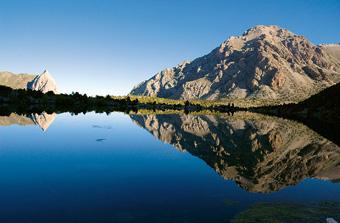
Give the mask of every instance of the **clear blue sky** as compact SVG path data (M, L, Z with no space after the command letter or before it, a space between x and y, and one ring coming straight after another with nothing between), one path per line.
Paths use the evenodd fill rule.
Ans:
M23 1L13 0L0 0L0 69L14 72L41 73L46 67L55 78L62 92L78 91L93 94L111 94L120 95L127 94L134 85L145 79L150 77L162 69L174 66L184 60L190 60L207 53L231 35L241 35L247 28L260 24L275 24L305 36L314 43L340 43L340 0L323 0L265 1L173 0L126 0L108 1L64 0L46 1L28 0Z

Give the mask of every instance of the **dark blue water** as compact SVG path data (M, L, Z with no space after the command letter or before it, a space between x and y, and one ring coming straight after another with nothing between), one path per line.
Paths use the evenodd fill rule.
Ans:
M69 114L59 114L46 131L42 131L38 125L27 123L23 125L14 122L0 127L0 223L19 222L45 223L54 222L228 222L236 214L257 202L301 202L327 200L340 201L340 184L334 183L335 179L322 180L317 177L306 176L295 180L290 178L294 185L280 183L274 190L254 191L231 179L224 179L210 164L210 160L201 157L193 151L187 152L194 144L187 138L196 133L186 129L182 122L178 124L187 132L180 133L184 152L165 142L164 138L151 135L149 130L132 122L137 119L121 113L113 113L109 115L89 113L90 114L73 116ZM198 139L205 141L211 135L199 135L195 142L206 148ZM213 128L217 131L223 128L224 123L218 120ZM159 118L154 130L161 131ZM241 127L236 133L240 135L244 134ZM233 166L242 166L239 159ZM176 126L169 129L178 133ZM309 170L314 175L321 171ZM225 144L231 140L226 135ZM245 149L240 144L238 149ZM332 165L338 165L332 161ZM241 176L246 177L247 173Z

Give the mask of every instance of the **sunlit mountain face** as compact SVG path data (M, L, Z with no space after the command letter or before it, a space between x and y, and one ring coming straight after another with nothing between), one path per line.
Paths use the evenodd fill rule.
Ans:
M220 175L224 178L232 180L247 191L268 193L279 190L290 185L295 185L307 178L316 178L330 180L337 183L340 178L340 149L337 145L300 123L285 119L250 113L240 112L233 115L170 115L164 114L130 115L131 119L138 125L150 132L158 139L172 145L180 151L186 151L204 161Z

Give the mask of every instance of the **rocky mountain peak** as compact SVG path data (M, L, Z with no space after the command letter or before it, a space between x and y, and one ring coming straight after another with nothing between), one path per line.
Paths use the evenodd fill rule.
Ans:
M39 75L41 76L46 75L47 76L51 76L47 69L46 69Z
M44 70L44 72L34 78L34 79L29 85L29 89L40 91L44 93L46 93L50 91L57 93L57 86L55 81L51 74L46 70Z
M287 30L275 25L258 25L247 30L247 31L241 36L249 40L252 39L257 38L264 35L270 37L268 36L274 37L278 37L282 38L290 36L295 36L295 34Z
M6 86L10 87L14 89L29 89L34 90L41 91L44 93L48 93L46 92L52 91L57 94L57 87L56 82L50 73L46 70L43 70L45 71L38 75L26 74L16 74L9 72L3 71L5 72L0 72L0 85Z
M302 36L298 36L291 32L287 30L274 25L259 25L245 31L241 36L232 36L230 37L220 45L219 50L220 52L237 50L241 51L246 48L251 46L256 48L265 45L265 41L267 43L277 44L288 39L295 38L303 38Z
M44 70L42 73L37 76L37 77L41 79L42 78L49 79L53 79L51 75L48 71L49 70Z
M166 69L158 73L147 81L143 82L132 90L131 94L136 95L153 96L176 99L200 99L217 100L230 98L235 99L259 99L268 101L279 100L283 103L303 100L325 88L340 82L340 60L335 51L330 51L336 47L317 46L304 37L277 26L270 26L260 25L249 29L240 36L232 36L208 54L190 62L182 63L175 67Z

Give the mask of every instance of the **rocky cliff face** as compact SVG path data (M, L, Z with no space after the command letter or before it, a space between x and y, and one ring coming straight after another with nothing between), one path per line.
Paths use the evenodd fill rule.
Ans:
M40 91L44 93L47 93L48 91L52 91L57 94L57 86L55 81L52 76L51 76L47 70L45 70L42 74L38 75L24 74L16 74L9 72L0 72L0 85L2 85L10 87L14 89L28 89Z
M55 93L57 93L57 86L55 81L52 76L51 76L47 70L46 69L43 73L35 77L32 82L28 83L28 88L33 90L40 91L44 93L51 91Z
M210 53L191 62L184 62L175 67L163 70L148 80L140 84L131 91L131 95L153 96L176 99L207 99L212 100L229 98L279 99L283 101L296 101L304 99L317 92L340 81L340 59L334 51L336 44L330 47L325 46L316 46L302 36L297 35L285 29L275 26L257 26L248 30L241 36L231 37Z
M319 135L302 124L293 121L256 114L241 112L232 116L222 115L218 116L208 115L197 116L193 115L130 115L131 119L137 124L150 132L157 138L172 145L181 151L187 151L203 160L212 168L224 178L233 180L246 190L256 192L269 192L276 191L289 185L294 185L306 178L318 178L336 181L340 179L340 173L335 172L340 166L340 148L335 144Z

